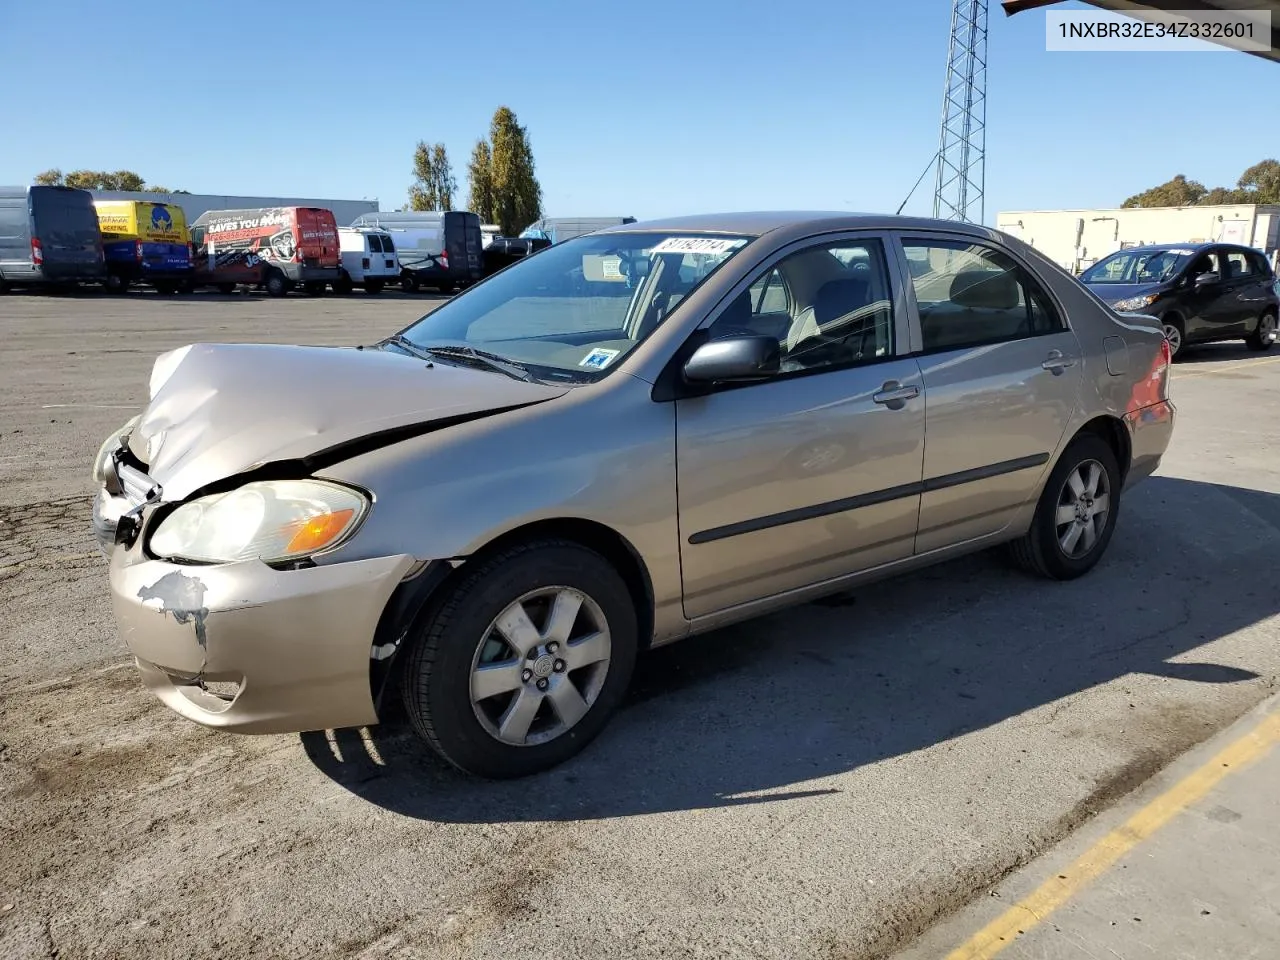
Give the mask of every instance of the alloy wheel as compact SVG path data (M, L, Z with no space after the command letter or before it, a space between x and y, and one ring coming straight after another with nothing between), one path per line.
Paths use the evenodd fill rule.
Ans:
M1082 462L1069 474L1060 492L1055 516L1056 530L1059 547L1065 556L1071 559L1079 559L1087 555L1095 546L1105 529L1110 509L1110 486L1108 473L1099 461L1091 459Z
M1164 336L1169 342L1171 353L1176 355L1180 350L1182 345L1182 335L1181 331L1175 324L1165 323L1162 326Z
M506 745L525 746L546 743L563 735L586 715L600 695L609 667L612 648L610 630L600 606L583 592L566 586L550 586L531 591L512 602L492 621L482 637L473 658L470 681L471 702L477 719L488 734Z

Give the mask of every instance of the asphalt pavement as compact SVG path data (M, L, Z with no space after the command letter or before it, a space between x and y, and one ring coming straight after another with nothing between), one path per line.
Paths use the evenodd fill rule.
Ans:
M0 299L0 957L608 957L885 958L1087 825L1171 762L1257 707L1275 690L1280 669L1280 595L1273 570L1280 551L1280 420L1273 416L1280 355L1257 356L1236 343L1190 350L1173 374L1179 425L1162 471L1127 495L1107 558L1090 576L1065 585L1030 579L987 553L677 644L644 657L625 709L593 747L569 764L531 780L497 784L467 780L433 761L398 721L365 731L245 738L205 731L170 714L140 687L110 618L104 569L88 534L91 459L102 437L142 405L151 361L161 351L199 340L364 343L397 330L440 301L430 297L162 297L137 293L124 298L24 296Z

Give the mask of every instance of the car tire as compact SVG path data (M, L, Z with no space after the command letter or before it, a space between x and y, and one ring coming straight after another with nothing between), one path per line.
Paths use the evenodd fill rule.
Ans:
M1176 358L1180 353L1185 345L1185 324L1177 314L1169 314L1161 319L1162 330L1170 345L1171 359Z
M107 292L114 295L123 295L127 293L129 286L129 280L120 274L113 273L108 275L104 283L104 286Z
M305 294L312 296L318 296L323 295L326 291L326 283L318 281L308 281L303 284Z
M418 292L420 284L416 276L407 274L402 276L401 281L402 290L407 293L414 293Z
M380 294L383 289L383 281L379 280L367 280L364 285L364 289L367 294Z
M171 282L157 282L153 285L158 294L164 296L173 296L178 288Z
M1264 352L1270 350L1274 344L1277 337L1277 318L1275 312L1267 311L1260 316L1256 329L1246 339L1247 346L1253 351Z
M623 700L638 650L637 618L631 594L622 578L601 555L574 542L542 540L514 546L463 567L460 578L437 603L428 606L411 629L412 644L401 680L404 703L413 729L452 765L469 774L492 779L518 778L546 770L576 755L598 735ZM529 656L523 656L496 631L498 619L512 617L517 605L525 614L523 621L538 630ZM501 690L473 701L473 681L483 667L484 657L504 666L488 668L502 678ZM551 609L558 605L562 594L579 603L576 618L548 636ZM583 636L605 636L587 646ZM524 724L513 725L519 714L527 718ZM569 650L578 650L576 667Z
M340 274L338 278L333 284L333 290L335 294L344 295L350 294L354 288L354 284L349 274L344 269Z
M291 285L282 272L274 270L265 277L264 286L269 296L276 297L284 297L290 292Z
M1009 545L1010 555L1017 565L1030 572L1055 580L1075 579L1091 570L1104 554L1117 522L1122 481L1115 453L1107 442L1097 435L1086 433L1077 437L1069 444L1045 484L1029 530L1024 536ZM1105 504L1100 504L1100 493L1106 496Z
M227 295L234 294L237 288L237 283L216 283L216 288L218 292Z

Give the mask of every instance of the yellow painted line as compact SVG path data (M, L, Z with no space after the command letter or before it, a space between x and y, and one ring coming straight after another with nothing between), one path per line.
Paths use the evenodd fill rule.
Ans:
M1062 873L1043 883L1033 892L976 933L967 941L947 955L947 960L990 960L1012 944L1017 938L1039 924L1128 853L1191 805L1204 797L1229 774L1258 760L1280 741L1280 715L1279 711L1270 714L1250 731L1226 747L1205 764L1139 810L1122 825L1104 836Z
M1229 366L1208 370L1183 372L1175 368L1174 379L1220 374L1229 374L1238 369L1257 365L1280 362L1279 356L1243 361L1222 361L1231 365Z

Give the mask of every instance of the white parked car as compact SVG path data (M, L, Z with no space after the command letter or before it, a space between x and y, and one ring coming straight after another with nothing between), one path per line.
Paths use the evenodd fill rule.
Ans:
M400 273L399 259L392 237L385 231L376 229L343 227L339 229L341 264L339 280L333 284L335 292L345 294L357 286L363 287L367 293L375 294L380 292L387 283L398 281Z

